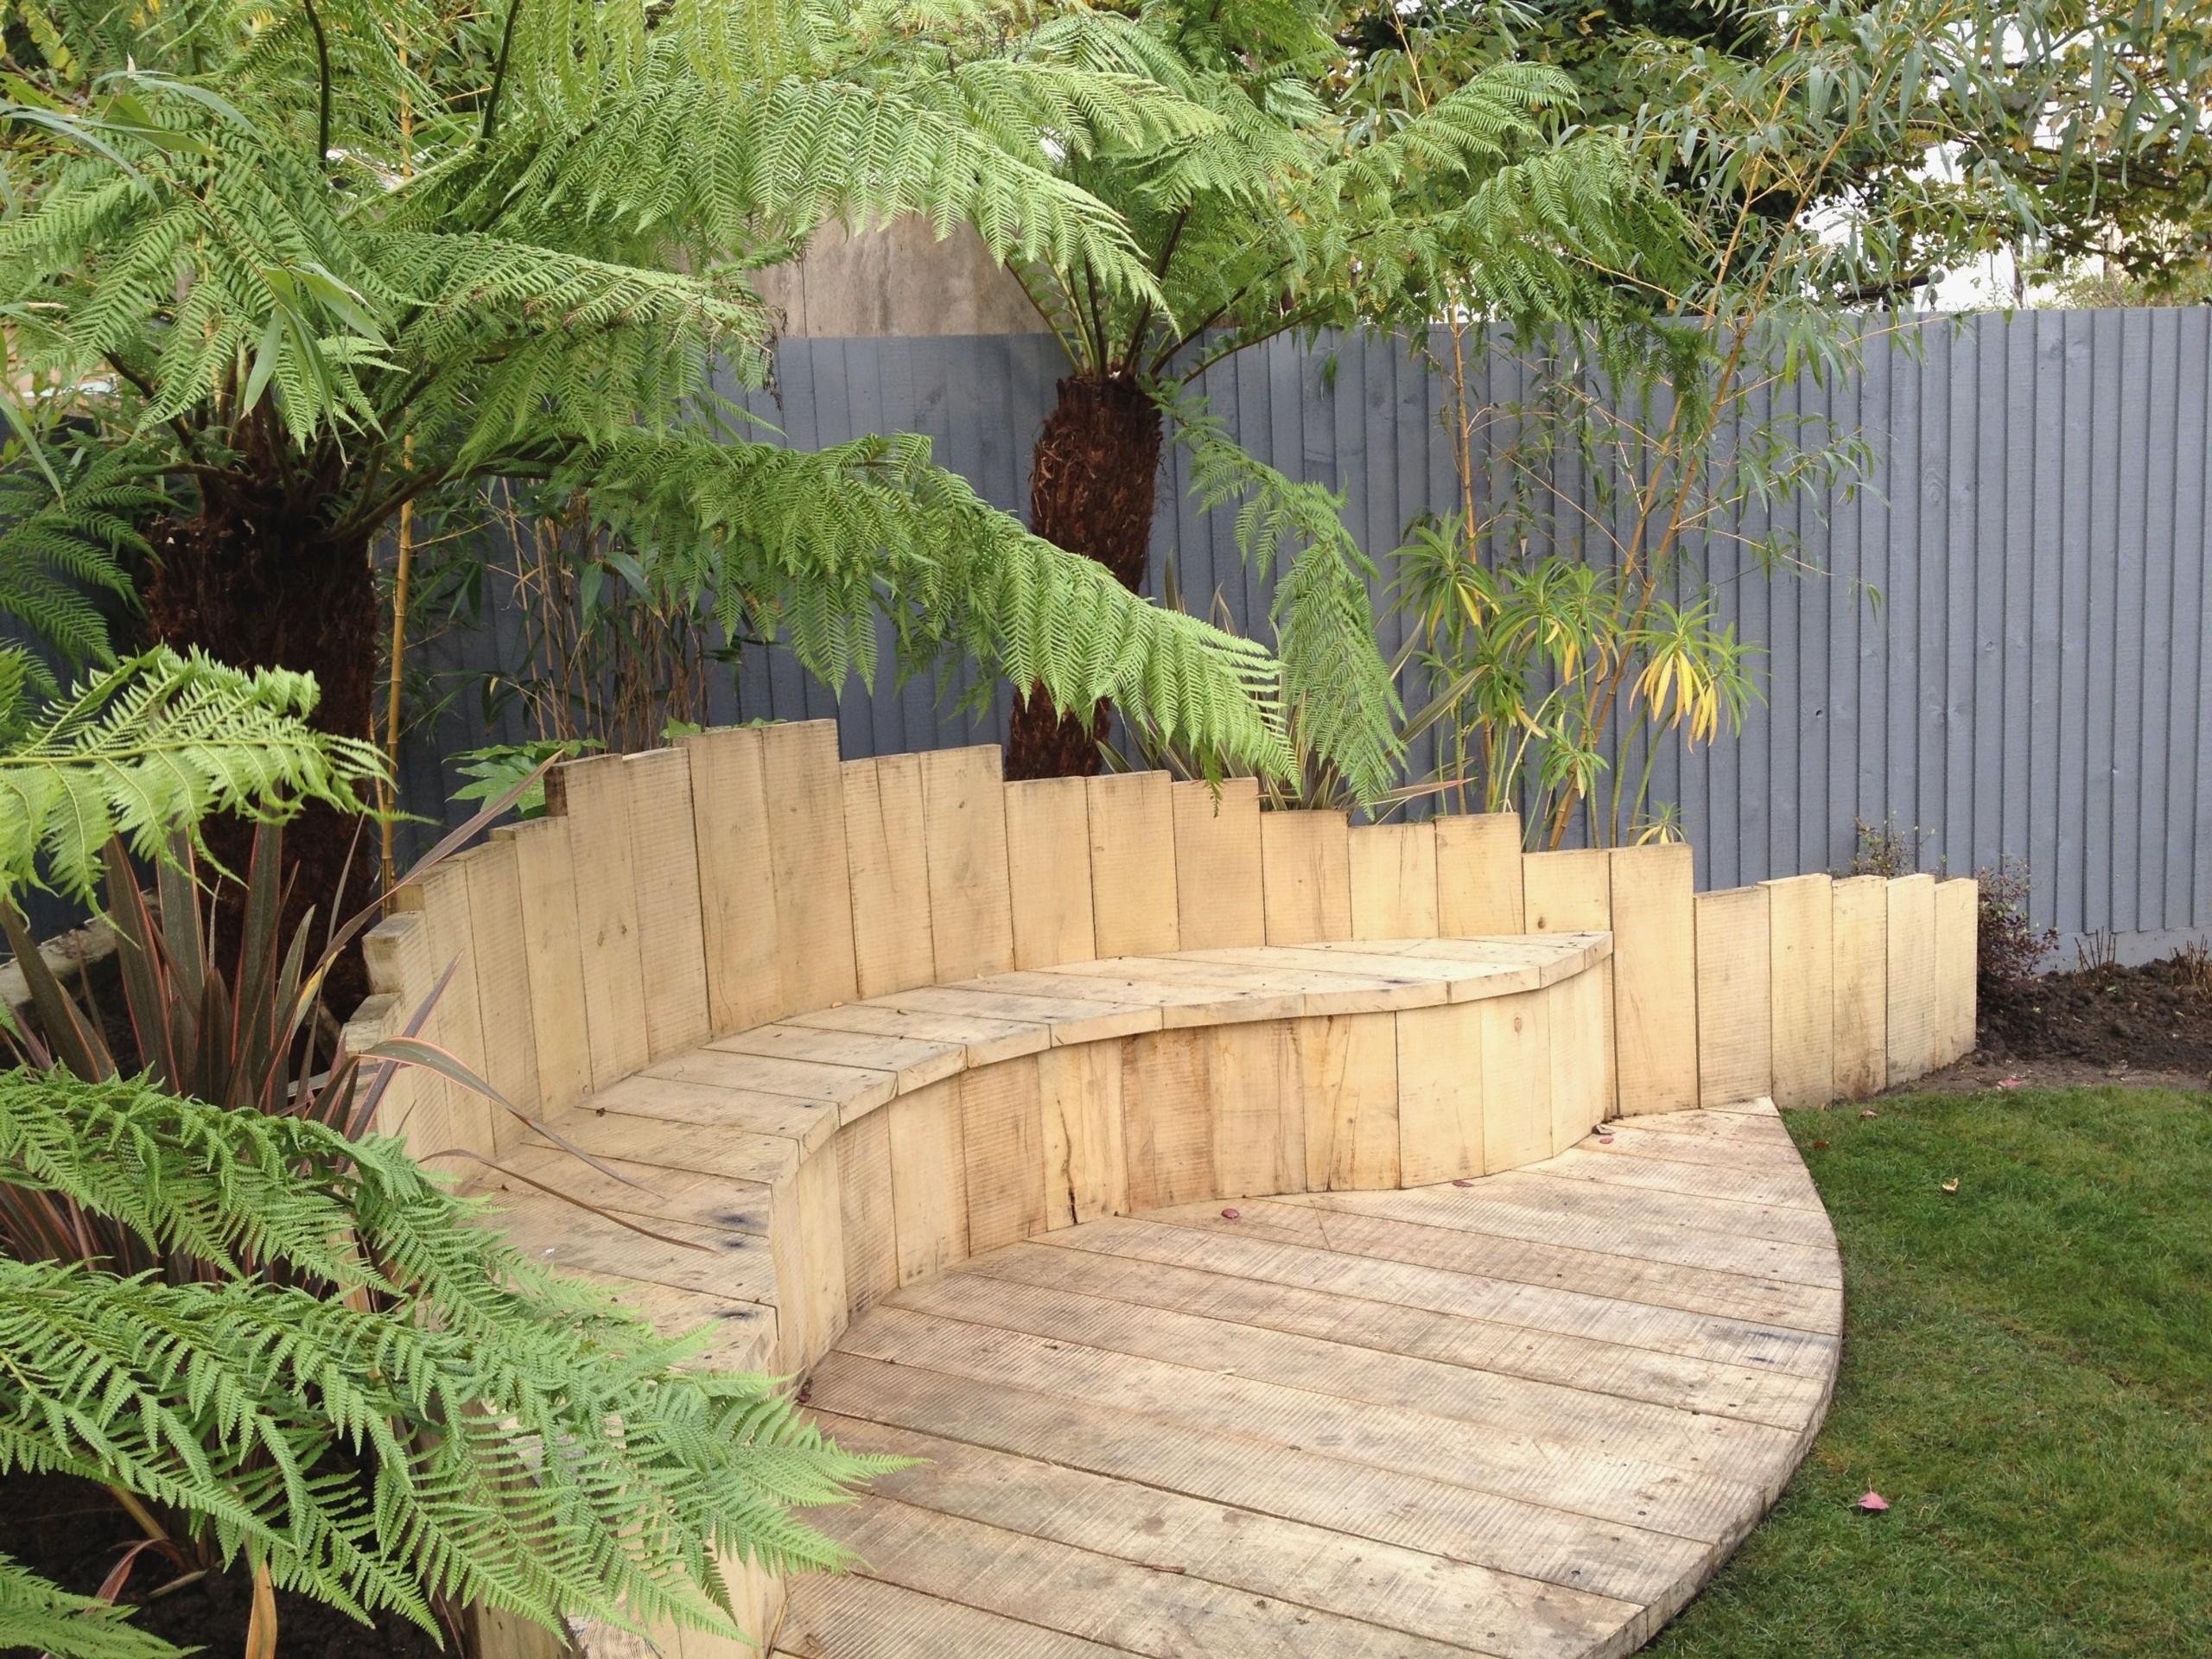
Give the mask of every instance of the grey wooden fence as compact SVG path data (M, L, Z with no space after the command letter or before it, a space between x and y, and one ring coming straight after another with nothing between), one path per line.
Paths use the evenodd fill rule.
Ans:
M2145 950L2212 926L2212 614L2205 480L2212 425L2212 312L2168 310L2031 313L1933 321L1869 344L1861 374L1829 393L1800 386L1801 409L1865 435L1875 459L1865 486L1849 499L1796 510L1796 528L1816 573L1770 579L1719 554L1707 565L1726 613L1766 650L1764 696L1741 735L1692 755L1662 754L1657 794L1679 804L1707 885L1724 886L1846 862L1859 819L1925 832L1925 863L1962 873L2016 855L2031 866L2037 919L2070 934L2110 929ZM1449 509L1456 493L1435 385L1396 341L1352 337L1310 350L1286 342L1231 359L1203 388L1238 440L1272 465L1344 490L1347 521L1370 551L1387 552L1417 512ZM1046 336L787 340L774 393L754 405L805 448L870 431L918 430L992 502L1023 511L1029 451L1065 365ZM979 726L927 683L833 691L808 679L783 652L754 652L718 715L838 718L848 756L982 741L1002 735L1006 699ZM1239 621L1264 629L1268 582L1238 562L1228 512L1202 518L1189 505L1184 460L1171 456L1155 537L1195 602L1218 592ZM452 785L437 757L486 739L465 699L411 747L405 785L415 810L431 810ZM495 610L483 631L448 634L431 651L440 673L481 670L515 647L513 619Z

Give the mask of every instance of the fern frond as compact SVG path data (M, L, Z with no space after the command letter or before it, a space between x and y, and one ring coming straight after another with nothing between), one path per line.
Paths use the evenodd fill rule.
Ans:
M769 1379L693 1370L707 1333L664 1339L598 1292L537 1269L502 1241L481 1210L431 1181L395 1142L168 1097L143 1084L16 1072L0 1076L0 1189L51 1194L120 1223L170 1256L170 1278L117 1276L95 1263L0 1260L0 1465L102 1479L194 1516L220 1558L266 1560L276 1582L359 1613L391 1608L430 1628L433 1597L488 1604L556 1629L572 1614L634 1629L667 1620L733 1636L717 1557L731 1554L775 1569L840 1566L845 1554L790 1510L844 1498L852 1483L898 1465L830 1445Z
M183 1651L157 1637L133 1628L126 1622L131 1610L99 1599L71 1594L0 1554L0 1649L35 1652L52 1659L182 1659Z
M17 718L11 741L0 749L0 902L22 886L49 886L93 903L104 848L118 835L143 859L162 860L175 835L196 838L198 823L215 811L281 819L310 799L359 812L356 785L383 774L384 760L372 745L316 731L306 723L318 696L312 677L270 668L243 672L160 647L88 677L35 715Z
M1128 593L1098 564L1046 543L982 501L963 480L934 466L926 438L867 438L810 454L753 443L633 435L616 440L591 458L594 507L692 590L711 596L726 628L787 641L803 663L831 684L873 673L880 622L891 626L902 672L919 671L959 654L1018 685L1043 684L1058 709L1085 712L1106 697L1135 722L1271 775L1286 770L1288 758L1272 694L1276 666L1264 649Z

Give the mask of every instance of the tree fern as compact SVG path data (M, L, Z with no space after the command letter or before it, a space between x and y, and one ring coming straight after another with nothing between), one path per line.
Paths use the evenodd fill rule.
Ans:
M313 1122L217 1109L127 1082L98 1084L19 1071L0 1077L0 1179L12 1255L0 1268L0 1469L54 1470L110 1483L187 1516L220 1560L266 1562L274 1582L359 1613L388 1607L434 1629L436 1602L486 1602L556 1629L566 1616L731 1631L719 1560L730 1555L776 1568L835 1567L843 1552L789 1513L792 1506L837 1501L851 1481L896 1465L830 1446L767 1379L701 1371L691 1365L706 1336L664 1340L597 1292L537 1270L386 1139L353 1141ZM11 1213L31 1199L62 1199L125 1226L172 1261L169 1276L120 1277L92 1263L25 1260Z
M141 858L165 859L173 836L196 837L199 822L216 811L281 817L308 799L361 810L354 786L383 772L383 760L368 744L317 732L305 723L318 695L312 678L276 669L244 672L159 648L90 676L35 714L25 708L25 693L34 686L30 660L20 651L0 648L0 901L23 885L48 885L92 903L105 848L119 835Z
M1001 258L1081 267L1118 303L1162 306L1159 281L1121 218L1053 160L1195 142L1220 125L1211 111L1139 72L1073 48L1006 52L994 20L965 8L803 0L556 0L454 11L410 0L288 0L276 8L220 0L119 11L97 0L57 0L7 41L13 122L3 149L14 206L0 220L0 295L19 372L87 389L81 412L157 448L219 543L240 523L285 522L350 571L402 505L504 479L594 484L594 461L617 436L695 433L716 372L764 385L775 322L747 272L794 257L823 225L919 213L943 232L968 223ZM995 636L1070 686L1110 679L1135 713L1187 721L1193 700L1236 696L1249 655L1207 630L1126 607L1116 613L1117 671L1101 671L1099 639L1020 612L907 628L909 643ZM772 555L796 588L819 581L849 600L855 571L908 616L942 595L920 562L816 519ZM946 510L950 482L916 461L879 477L877 493L902 489L972 568L1014 544L1018 528L981 508ZM1027 546L1020 578L964 587L970 605L1085 588L1078 575L1047 575L1053 550ZM1203 718L1255 764L1271 753L1264 713L1210 702ZM791 505L755 494L740 537L765 548L795 524ZM868 607L816 602L821 627L864 632Z
M128 447L112 449L88 442L61 442L34 431L0 448L0 613L17 618L46 645L74 667L112 660L108 623L99 601L120 608L128 600L131 587L124 561L149 552L137 526L167 499L148 474L144 453Z

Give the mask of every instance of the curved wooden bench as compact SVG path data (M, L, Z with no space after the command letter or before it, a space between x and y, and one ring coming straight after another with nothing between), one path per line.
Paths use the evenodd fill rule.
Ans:
M829 722L707 732L667 750L569 762L549 778L549 816L505 830L414 885L365 942L375 991L347 1028L357 1048L397 1028L443 984L426 1028L521 1107L620 1174L609 1179L467 1093L421 1071L395 1078L378 1121L423 1154L467 1154L518 1240L672 1325L716 1324L721 1362L795 1374L818 1363L858 1312L967 1259L1111 1216L1225 1198L1402 1188L1472 1179L1552 1157L1608 1116L1867 1093L1961 1054L1973 1043L1974 883L1813 876L1700 895L1683 845L1525 855L1511 814L1354 828L1338 812L1262 812L1249 779L1213 788L1149 774L1003 785L995 747L840 762ZM657 1241L543 1194L534 1180L652 1228ZM781 1587L751 1579L747 1617L771 1624Z
M632 1187L589 1172L545 1136L531 1135L502 1158L503 1224L542 1258L609 1280L667 1316L720 1319L751 1364L799 1371L817 1360L848 1319L887 1292L993 1248L1096 1217L1188 1200L1408 1185L1471 1176L1552 1155L1608 1113L1599 964L1611 954L1605 934L1547 938L1362 942L1356 946L1255 947L1097 960L889 994L751 1028L652 1063L556 1119L556 1134L637 1183ZM651 1240L525 1185L541 1181L691 1243L713 1242L713 1255Z

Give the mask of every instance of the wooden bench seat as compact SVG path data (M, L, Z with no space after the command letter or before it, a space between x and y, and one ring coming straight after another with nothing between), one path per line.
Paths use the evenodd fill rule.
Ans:
M1274 1046L1294 1048L1301 1022L1394 1015L1541 993L1596 966L1611 953L1607 933L1518 938L1363 941L1335 945L1240 947L1109 958L912 989L788 1016L658 1060L556 1116L550 1136L531 1133L478 1187L499 1193L503 1224L532 1255L637 1291L640 1303L672 1319L715 1318L728 1334L718 1352L765 1368L801 1369L849 1313L874 1298L852 1293L855 1264L845 1262L846 1179L805 1180L806 1166L828 1153L836 1137L905 1096L938 1095L957 1114L958 1079L1031 1061L1030 1075L1007 1080L1018 1096L1035 1088L1033 1060L1049 1051L1116 1045L1109 1066L1127 1071L1119 1044L1145 1037L1268 1023L1282 1028ZM1014 1125L1014 1144L1028 1148L1039 1194L1046 1192L1054 1163L1039 1089L1036 1123ZM1592 1093L1563 1120L1577 1135L1610 1104ZM971 1185L970 1159L963 1144L959 1164L939 1172L947 1185ZM1541 1156L1552 1152L1551 1103L1531 1097L1525 1106L1542 1114ZM666 1236L658 1239L579 1208L571 1198ZM1127 1133L1128 1105L1116 1101L1122 1122L1090 1124L1103 1139ZM796 1286L846 1306L794 1307ZM1033 1230L1048 1230L1059 1211L1040 1201ZM577 1160L562 1141L604 1163L611 1175ZM1185 1113L1206 1113L1206 1102L1190 1096L1175 1103ZM1219 1127L1208 1122L1179 1126L1211 1139ZM809 1215L835 1192L838 1215ZM808 1243L838 1263L804 1261ZM946 1255L944 1266L971 1253L972 1239ZM1063 1222L1086 1218L1071 1199ZM1482 1173L1489 1160L1454 1166Z

